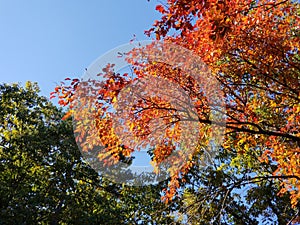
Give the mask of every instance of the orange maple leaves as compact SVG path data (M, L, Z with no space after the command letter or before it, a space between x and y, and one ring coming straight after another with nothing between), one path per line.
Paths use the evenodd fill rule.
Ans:
M231 148L240 144L229 137L231 133L236 133L239 138L245 142L245 151L259 146L265 153L261 156L262 161L275 161L279 168L274 172L274 176L282 176L282 192L290 190L292 203L294 206L300 197L300 115L300 69L299 50L300 46L299 23L299 3L286 0L241 1L237 0L210 0L206 1L192 0L168 0L166 6L157 5L156 9L162 14L161 20L154 22L154 27L145 32L149 35L155 34L156 38L175 43L192 51L199 56L209 67L222 86L226 99L227 135L223 148ZM95 126L99 133L89 134L95 136L101 136L99 142L107 146L107 150L101 159L113 155L116 159L122 150L127 157L133 151L124 134L121 139L116 133L123 133L113 126L108 105L117 103L122 88L145 76L160 77L172 82L176 82L192 100L196 113L193 119L199 122L199 143L206 144L208 138L204 135L210 128L211 121L209 116L210 108L206 98L195 80L183 75L182 71L164 64L151 61L146 65L133 60L136 54L133 50L127 61L132 64L136 77L131 79L127 74L120 75L113 72L111 64L103 71L105 79L97 90L91 90L95 98L99 100L95 106L97 114ZM175 143L182 134L178 118L173 106L160 98L151 97L132 105L129 101L122 103L129 106L132 113L125 117L125 125L138 137L139 143L148 138L152 128L151 121L155 118L164 118L159 122L167 128L165 133L156 132L156 137L165 138L165 145L160 144L153 150L154 160L158 163L162 161L176 149ZM55 89L60 97L60 104L65 105L72 103L79 81L74 79L70 86L64 85ZM180 174L185 174L192 165L190 160L178 171L173 170L170 184L166 195L167 199L172 198L179 186ZM85 137L79 128L80 136ZM120 147L125 140L126 146ZM172 36L166 36L172 31ZM82 128L88 124L82 124Z
M299 159L300 149L300 132L299 113L300 97L299 26L299 3L294 1L278 1L274 0L252 1L222 0L200 1L169 0L164 12L160 21L156 21L153 28L145 33L148 34L155 33L157 38L166 39L184 46L194 51L207 63L223 85L223 90L226 96L227 104L227 132L247 133L247 149L254 147L259 143L265 152L261 160L274 160L279 168L273 173L287 178L282 180L283 192L287 190L291 193L292 204L295 205L300 196L300 163ZM232 148L231 140L227 139L223 146ZM172 28L178 31L172 36L166 36Z

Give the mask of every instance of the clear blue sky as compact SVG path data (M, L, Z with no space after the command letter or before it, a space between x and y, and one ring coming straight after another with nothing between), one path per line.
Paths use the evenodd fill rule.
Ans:
M22 82L23 85L27 80L33 81L37 81L42 91L42 94L48 96L50 92L54 90L55 85L67 77L81 77L85 68L89 66L94 60L107 51L118 46L129 42L135 34L140 41L148 38L144 35L144 30L150 28L154 20L159 18L159 13L155 11L155 5L158 4L157 0L152 0L149 2L146 0L90 0L86 1L80 0L75 1L67 0L0 0L0 66L1 70L0 77L0 82Z

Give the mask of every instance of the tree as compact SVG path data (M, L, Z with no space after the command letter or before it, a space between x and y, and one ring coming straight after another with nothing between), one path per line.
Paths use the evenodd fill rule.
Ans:
M204 170L203 168L195 166L191 168L189 172L185 177L185 182L180 185L185 187L181 194L180 198L175 199L176 204L180 205L177 211L182 224L260 224L287 224L297 218L298 210L293 210L290 201L288 192L281 196L276 195L280 189L280 184L278 180L269 179L268 176L261 176L261 174L270 174L274 166L266 164L261 164L257 159L257 155L248 155L241 161L235 161L238 153L234 151L229 152L223 148L215 160L216 164Z
M173 220L171 216L161 216L165 213L162 209L163 204L160 200L160 189L153 186L138 188L124 186L115 184L100 176L87 164L83 160L74 138L71 120L61 121L64 112L56 107L45 98L38 95L39 89L36 83L27 82L24 88L16 84L0 84L0 91L0 199L0 224L133 224L150 223L168 224Z
M249 202L262 191L271 194L275 202L280 201L273 192L277 189L279 195L290 196L291 203L294 208L298 208L300 172L299 168L300 136L299 130L300 120L300 103L299 20L299 1L275 1L264 0L260 1L214 0L202 1L168 0L165 5L159 5L155 8L163 15L146 34L155 34L156 38L182 46L199 56L209 67L214 77L221 83L226 103L226 135L220 151L236 152L225 163L231 162L233 169L218 165L209 177L219 175L218 168L222 168L222 174L232 171L237 172L238 181L233 185L247 183L260 184L263 188L255 187L247 192ZM116 73L113 69L113 65L109 65L102 71L105 78L99 92L94 92L97 99L101 101L96 110L100 119L95 126L100 131L96 135L103 135L103 144L108 144L107 152L115 153L121 151L128 157L133 149L119 148L120 141L112 128L107 105L113 104L124 87L148 75L162 78L178 84L192 100L197 112L196 121L209 129L212 122L209 117L210 109L201 89L195 85L197 81L187 78L182 71L165 64L154 61L141 62L129 57L137 55L139 49L129 55L128 61L133 64L134 77ZM175 125L181 122L176 115L172 106L158 98L147 98L132 108L132 117L128 117L129 130L136 136L142 136L146 138L149 130L149 121L145 119L155 115L161 118L165 118L164 123L173 125L172 129L180 135L180 129ZM174 199L179 187L185 184L183 177L192 173L193 163L200 156L196 154L193 160L178 171L173 172L168 188L164 190L166 199ZM62 97L61 104L77 104L73 96L81 81L75 80L71 84L58 87L55 93ZM153 161L158 163L172 152L172 142L152 150ZM233 220L238 224L243 222L244 217L239 216L238 209L242 209L243 202L229 204L228 209L235 209L228 214L227 222ZM264 208L273 210L278 216L283 209L278 207L274 208L273 202L267 202L264 206L256 204L252 216L248 216L248 224L255 223L256 210ZM227 190L221 196L231 199L234 193L227 192L232 184L224 180ZM199 130L199 144L206 145L207 139L200 137L207 129ZM279 223L286 222L292 214L290 210L284 220L278 219ZM218 199L219 206L211 208L222 210L222 200ZM212 182L208 186L217 186L219 183ZM112 157L112 162L117 161L119 157ZM201 196L201 191L196 191L196 196ZM190 200L194 196L187 191L186 196L191 195ZM246 171L247 176L239 176ZM208 188L202 193L210 193ZM235 177L233 172L229 175Z
M268 178L273 179L280 179L282 188L280 194L290 190L292 204L296 206L299 195L299 126L300 94L299 55L299 1L203 1L172 1L167 2L166 8L161 5L156 8L162 13L162 18L154 24L154 28L150 29L147 34L155 33L157 38L163 38L193 50L208 64L215 75L222 84L226 99L227 132L226 139L223 145L225 149L234 149L240 153L239 160L250 151L263 151L260 160L270 163L274 163L278 166ZM171 29L177 30L173 36L166 36Z

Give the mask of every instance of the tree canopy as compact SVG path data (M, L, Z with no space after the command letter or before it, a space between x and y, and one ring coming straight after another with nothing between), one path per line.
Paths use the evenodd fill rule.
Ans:
M139 224L143 223L156 224L170 224L172 216L164 215L164 205L160 200L160 189L153 186L138 188L119 185L99 176L89 165L84 162L74 138L71 120L61 121L64 113L45 98L39 95L39 89L36 83L27 82L24 88L16 84L0 84L0 91L0 186L0 224L123 224Z
M164 43L171 43L190 51L191 55L179 55L183 59L180 67L149 58L139 58L145 50L137 48L127 54L119 53L131 66L131 74L116 72L112 63L99 70L99 80L66 79L51 95L59 97L59 105L70 107L61 122L62 113L33 93L34 86L28 84L27 91L17 86L2 86L1 99L2 103L1 158L1 193L3 218L13 221L14 212L19 211L19 222L48 217L54 223L71 223L86 220L111 224L115 222L130 224L295 224L299 221L300 175L300 75L299 38L300 5L298 1L288 0L261 0L257 1L219 0L168 0L155 8L162 15L145 34ZM113 117L120 116L120 126L144 147L148 144L153 165L159 167L168 157L170 178L156 185L141 187L130 187L120 184L115 184L98 175L88 166L82 162L74 141L69 118L72 114L76 128L74 132L81 149L88 152L101 145L101 151L95 155L105 165L110 166L131 156L133 152L141 149L123 142L122 132L114 124ZM211 76L219 82L225 103L224 110L219 110L226 119L224 139L210 165L201 165L205 151L209 151L209 133L214 131L213 124L218 124L211 116L212 111L220 109L209 102L208 93L214 93L213 88L204 90L199 81L187 74L182 68L193 60L191 54L202 59L211 72ZM161 96L144 96L139 100L129 97L121 102L125 87L136 84L139 80L148 81L141 87L147 94L147 87L159 86L159 81L177 85L182 90L181 95L171 88L164 93L181 101L183 106L193 105L194 111L186 110L187 106L175 109L174 102ZM198 124L198 132L195 137L198 145L182 166L178 166L181 159L172 152L189 151L189 144L180 142L184 120ZM117 114L111 108L118 103L124 107L129 106L127 115ZM163 123L164 130L153 134L154 118ZM155 53L157 49L150 45L146 49ZM152 146L153 137L161 141ZM177 55L170 59L177 63Z
M279 179L281 187L280 193L290 192L292 205L296 206L300 195L299 188L299 114L300 110L299 99L299 18L299 3L295 1L221 1L217 0L201 1L170 0L155 8L163 15L146 34L150 35L155 34L156 39L171 42L190 50L199 56L209 67L214 77L221 83L226 103L226 133L222 148L240 153L233 159L237 162L256 152L258 161L276 165L276 169L268 175L269 179ZM138 53L138 49L128 57L128 62L132 64L134 73L138 76L130 78L125 74L115 73L111 64L98 73L107 78L96 94L97 98L106 103L99 104L97 112L101 119L97 123L96 127L103 138L102 142L111 146L106 150L112 153L122 151L129 156L133 149L119 148L119 140L112 127L110 118L107 112L107 104L113 104L121 90L127 85L147 75L164 78L179 85L191 99L197 111L197 120L202 124L210 124L214 122L209 119L209 106L202 90L197 88L196 81L188 78L180 70L172 68L168 65L154 61L140 62L134 59ZM172 132L180 136L179 119L175 120L172 106L164 103L161 99L148 97L132 108L133 116L127 118L129 129L137 136L143 136L147 139L149 120L145 119L154 115L161 118L168 118L164 122L174 125ZM66 85L57 88L56 93L62 98L61 103L67 105L76 102L72 97L80 81L75 78L70 86ZM186 174L193 163L187 163L180 171L174 172L166 194L166 198L172 198L179 186L178 182L179 174ZM154 155L153 160L158 163L172 152L172 143L157 146L153 151ZM207 131L200 128L199 139L205 144L206 140L200 137ZM174 136L165 138L176 140Z
M163 14L161 20L155 22L154 27L147 31L149 35L155 32L156 38L171 41L190 49L201 56L202 60L208 64L213 73L221 83L226 101L226 136L222 147L230 151L237 151L239 155L237 160L241 160L257 151L259 161L277 165L269 179L279 179L281 187L280 193L290 192L292 205L296 206L300 195L299 188L299 159L300 141L299 126L300 98L299 33L299 1L221 1L217 0L209 1L170 1L164 5L157 6L157 10ZM171 36L166 35L174 30Z

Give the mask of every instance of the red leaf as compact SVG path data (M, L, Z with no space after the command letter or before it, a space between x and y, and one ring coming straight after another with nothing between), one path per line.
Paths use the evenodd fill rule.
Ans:
M165 10L163 6L161 5L157 5L155 9L161 13L165 13Z
M69 111L63 116L62 120L66 120L67 119L72 115L72 111L71 110Z
M61 100L58 101L59 106L60 105L64 105L65 103L65 101L61 99Z

